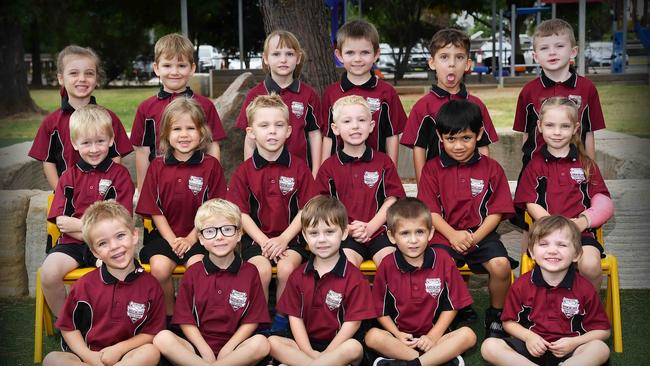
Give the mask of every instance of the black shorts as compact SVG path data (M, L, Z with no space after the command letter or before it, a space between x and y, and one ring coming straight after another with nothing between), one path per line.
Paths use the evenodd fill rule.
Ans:
M525 342L519 339L512 337L507 338L503 339L509 347L511 347L513 350L522 355L532 362L538 365L543 366L557 366L561 362L565 361L573 355L573 351L563 357L559 358L554 355L549 351L545 353L540 357L535 357L530 354L527 349Z
M97 259L93 254L87 244L83 244L71 243L69 244L58 244L49 250L48 254L55 253L62 253L67 255L73 258L79 265L79 267L96 267L96 263Z
M208 253L206 249L197 241L185 254L183 258L178 257L169 244L161 235L158 230L154 230L147 235L143 244L144 244L139 254L140 260L143 263L149 263L151 258L155 255L162 255L170 259L178 265L184 264L188 259L195 255L200 254L207 255Z
M258 243L254 242L252 238L248 235L244 234L241 239L241 256L244 261L247 261L253 257L262 255L262 251L261 247ZM309 253L307 249L305 249L305 245L301 245L300 243L304 243L304 239L303 239L299 236L290 241L287 247L287 250L292 250L296 252L301 255L303 261L306 261L309 257Z
M519 264L519 262L509 256L507 251L500 239L500 235L495 231L486 236L482 241L478 243L475 249L464 255L454 250L450 245L438 244L432 244L431 247L438 248L446 250L455 261L457 267L461 267L467 264L471 271L478 274L483 274L488 273L482 265L483 264L494 258L503 257L507 258L510 263L511 269L515 269Z
M582 236L581 239L581 244L583 247L586 246L592 246L596 248L600 253L601 258L605 258L604 249L601 243L598 242L595 238L588 236Z
M350 249L356 252L361 255L364 260L372 260L375 254L381 250L387 247L395 247L395 245L391 243L387 236L388 235L384 232L379 235L365 243L361 243L356 241L349 235L341 244L341 248Z

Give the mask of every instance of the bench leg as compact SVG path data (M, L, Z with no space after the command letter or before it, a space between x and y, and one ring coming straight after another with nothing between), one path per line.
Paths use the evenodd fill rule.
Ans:
M42 359L43 337L43 326L44 322L43 313L45 305L44 297L41 286L40 269L36 273L35 306L35 312L34 335L34 363L41 363Z
M610 270L611 286L608 286L608 293L611 292L611 307L612 317L611 321L614 340L614 351L618 353L623 352L622 325L621 312L620 293L619 278L617 262L617 258L613 257L612 260L612 264Z

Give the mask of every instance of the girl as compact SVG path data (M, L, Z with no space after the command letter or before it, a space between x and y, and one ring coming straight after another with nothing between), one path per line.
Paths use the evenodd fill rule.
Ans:
M101 79L102 71L100 67L100 59L92 49L73 45L65 47L57 56L57 76L61 89L62 102L60 108L46 116L38 130L28 155L43 162L43 168L47 181L54 190L62 173L81 159L78 152L74 149L70 138L69 123L70 115L77 109L88 104L97 104L92 94ZM114 131L114 143L110 146L109 155L115 162L120 163L120 157L128 155L133 149L125 130L119 118L112 112L108 110L112 120L112 127Z
M322 131L323 127L318 118L320 111L320 99L312 88L298 79L306 57L295 35L288 31L278 30L269 34L264 42L263 57L263 68L268 74L264 80L252 89L248 93L237 120L236 126L244 131L249 125L246 115L246 108L256 96L274 93L279 94L290 111L290 124L292 128L292 133L285 143L290 153L306 161L310 167L314 178L321 163ZM245 139L244 152L244 160L251 157L255 148L255 143L248 135Z
M163 155L155 158L151 163L147 171L136 210L139 215L151 217L154 225L154 230L144 237L144 246L140 253L140 258L143 263L150 263L152 275L160 282L164 292L167 316L172 316L174 307L174 290L171 275L176 265L184 264L188 266L202 259L205 249L198 243L197 234L193 221L197 210L203 202L213 198L223 198L226 194L226 184L222 167L217 159L206 153L211 144L211 134L205 122L205 115L199 103L193 99L178 97L165 108L162 117L160 139L160 150Z
M542 103L538 124L539 131L546 143L525 168L515 194L515 204L527 210L534 220L553 214L563 215L572 219L582 233L583 254L578 261L579 272L599 290L601 283L601 270L600 259L603 252L603 245L596 240L595 228L599 227L613 216L613 205L609 193L596 163L586 153L580 138L580 130L577 105L570 99L565 97L551 97Z

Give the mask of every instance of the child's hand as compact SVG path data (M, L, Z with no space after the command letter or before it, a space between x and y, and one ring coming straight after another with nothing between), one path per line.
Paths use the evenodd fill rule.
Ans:
M588 223L587 219L582 215L579 216L571 219L578 227L580 231L580 232L585 231L588 227L589 224Z
M425 335L422 335L417 341L416 345L417 349L421 350L423 352L427 352L433 347L434 343L429 336Z
M171 246L178 257L183 258L185 253L189 250L194 243L192 243L185 237L177 237L174 242L174 245Z
M92 351L90 351L81 358L83 362L92 366L106 366L102 361L102 352Z
M553 355L559 358L564 356L573 351L577 346L574 341L575 338L571 337L564 337L549 344L548 348Z
M282 237L278 236L279 237L270 238L267 242L263 244L262 249L262 254L269 259L272 260L278 261L281 255L286 249L288 245L288 241L284 240Z
M115 346L110 346L105 348L100 351L100 360L103 364L107 366L111 366L119 362L123 355Z
M56 224L59 229L62 233L68 233L74 231L76 231L73 227L74 224L78 219L66 216L57 216L56 219Z
M403 332L399 332L396 338L402 343L411 348L415 347L418 341L418 339L417 338L413 338L412 334L405 333Z
M367 231L367 223L360 221L356 220L348 225L348 232L351 237L358 242L365 243L371 238Z
M473 245L473 235L471 232L463 230L459 230L453 232L449 238L448 238L453 249L460 253L464 253L468 251Z
M321 352L311 349L313 350L306 352L308 356L312 358L313 359L318 359L320 357L321 353Z
M541 357L548 349L550 343L545 340L540 336L534 333L532 333L526 340L526 347L528 351L532 356L537 357Z

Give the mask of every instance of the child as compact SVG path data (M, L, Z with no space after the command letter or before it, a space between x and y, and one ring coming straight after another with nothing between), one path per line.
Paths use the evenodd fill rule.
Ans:
M52 189L56 188L60 176L68 169L76 164L80 158L78 152L73 146L70 136L69 122L71 114L76 110L88 104L96 104L95 98L92 94L100 80L102 72L100 68L100 59L92 49L72 45L65 47L57 56L57 75L58 81L61 86L61 108L47 115L38 130L31 148L29 152L29 156L43 162L43 169L47 180ZM109 155L116 163L120 163L120 158L129 154L133 149L120 119L111 111L107 110L110 116L114 139L114 144L110 145Z
M341 81L332 84L323 92L322 113L322 121L327 124L322 150L324 162L329 156L337 154L339 143L331 127L333 120L332 109L335 102L341 97L351 95L359 95L366 99L372 114L372 120L376 122L377 127L368 138L368 146L373 149L387 154L397 167L398 161L399 135L403 130L407 118L400 100L394 88L388 83L378 78L371 69L380 56L379 43L379 35L374 25L363 20L356 19L345 23L337 32L335 53L338 60L343 64L346 71L342 76Z
M436 133L437 112L444 103L450 100L468 100L478 105L481 109L483 134L477 144L481 154L489 156L489 144L499 141L487 109L479 98L469 94L462 80L465 73L469 71L472 63L469 57L470 49L470 40L467 34L460 30L452 28L446 28L435 33L429 45L431 57L428 61L429 66L436 74L436 84L432 85L430 92L418 100L411 110L404 132L401 138L401 144L413 149L413 158L416 182L419 182L424 164L440 154L440 142Z
M69 124L69 138L73 147L80 158L75 164L65 171L58 181L53 200L47 219L56 224L62 234L53 248L47 248L48 254L41 268L42 287L46 301L55 315L59 313L65 302L66 292L63 279L68 272L79 267L95 267L97 259L93 255L90 249L84 244L82 236L82 216L87 208L95 201L114 199L123 205L129 212L133 211L132 201L134 188L131 178L127 169L109 158L110 148L115 140L111 114L105 109L92 103L79 108L71 114Z
M237 253L237 245L242 236L241 214L236 205L221 199L214 199L204 203L197 211L194 221L200 242L209 254L196 264L188 268L182 279L173 319L173 324L179 324L186 339L181 338L168 330L161 331L154 339L154 343L165 357L175 365L253 365L269 354L269 343L263 335L253 335L258 323L269 323L268 310L257 271L254 266L243 261Z
M283 30L277 30L270 33L264 42L263 59L263 68L268 73L265 80L249 91L243 104L236 124L239 129L246 130L249 125L246 108L256 96L275 93L281 96L285 104L291 108L289 116L292 133L286 141L286 146L291 154L307 162L311 169L314 178L321 163L322 131L324 127L320 119L320 98L310 86L299 80L301 70L306 60L305 54L294 34ZM244 148L244 160L251 157L256 146L252 139L246 137Z
M243 228L246 233L242 239L242 258L255 265L259 271L266 298L268 299L268 288L272 275L272 260L277 264L277 284L276 299L279 299L291 274L307 257L307 253L297 237L300 231L300 210L308 200L316 194L312 175L306 163L301 159L294 156L284 144L293 131L289 123L289 112L281 97L274 93L270 95L258 95L246 108L247 118L249 125L247 129L248 139L254 142L256 147L251 158L242 163L232 176L228 193L228 199L239 206L242 213ZM289 322L286 317L276 313L271 332L286 330Z
M536 154L524 170L515 194L515 203L523 209L527 210L534 220L550 214L557 214L572 218L582 233L583 250L578 263L579 272L599 290L601 283L601 256L604 250L601 243L596 240L595 228L602 226L613 214L613 205L607 188L596 164L585 151L580 138L580 130L578 108L571 99L563 97L552 97L545 101L540 108L540 119L538 123L538 129L545 142L541 149L540 154Z
M605 364L609 356L609 347L603 342L610 336L610 326L597 292L589 282L578 273L573 265L579 258L583 248L580 244L580 231L572 221L562 216L548 216L536 221L530 234L529 249L536 264L533 270L523 275L513 285L508 295L502 318L505 330L511 335L507 339L488 339L483 342L481 352L484 359L494 365L579 365L584 366Z
M382 328L371 328L365 336L366 345L392 360L380 358L374 365L440 365L455 359L456 365L465 364L460 354L476 344L476 336L470 328L464 327L447 332L458 310L472 303L472 298L453 261L445 252L428 247L428 241L434 236L430 212L426 205L416 198L407 197L399 200L387 210L388 237L399 249L384 260L377 270L372 289L375 308L378 316L378 321Z
M348 233L346 208L335 197L317 196L305 205L301 217L302 231L312 253L308 262L302 265L291 274L288 284L277 305L277 309L289 315L293 339L276 336L268 337L271 348L271 357L283 363L293 365L317 364L322 365L359 365L363 355L363 348L359 341L363 335L360 329L362 320L374 318L374 310L370 307L371 295L369 284L360 271L349 262L340 250L340 245Z
M490 295L490 307L485 311L486 337L505 336L499 319L511 278L511 267L516 268L517 262L510 258L496 231L499 222L514 211L508 182L501 166L494 160L478 153L477 144L484 132L480 106L465 100L452 100L443 105L438 112L436 128L438 136L444 148L440 155L425 164L418 187L418 197L425 202L431 211L435 233L432 240L433 245L446 249L457 262L466 262L473 272L485 272L489 274L488 287Z
M181 34L169 34L162 37L156 42L154 50L155 56L153 67L155 73L160 79L162 85L158 94L147 99L139 105L133 123L130 139L136 150L136 164L137 186L138 192L142 191L145 175L152 160L158 155L162 138L160 134L163 111L174 99L181 95L196 100L201 107L205 115L205 122L211 133L211 142L205 152L220 160L220 150L218 141L226 138L219 116L213 103L207 98L194 93L187 84L194 73L196 66L194 59L195 50L190 40Z
M372 259L378 267L383 258L395 250L395 246L391 244L385 233L386 211L398 198L406 195L392 160L386 155L371 148L366 142L375 125L366 99L355 94L338 99L332 108L333 122L330 129L343 140L343 147L325 161L318 172L317 186L320 193L331 195L340 199L347 209L349 235L342 244L343 250L348 260L358 267L365 259Z
M165 109L162 116L160 139L160 148L163 154L152 161L148 169L136 211L140 215L151 218L155 227L153 231L145 236L140 256L142 263L151 263L151 273L160 282L165 294L166 313L169 318L173 313L174 305L174 290L171 275L176 265L184 264L188 266L201 260L205 250L198 242L197 233L193 220L199 205L212 198L225 197L226 185L222 167L217 159L205 153L211 145L211 134L206 122L202 107L196 99L181 97L173 100Z
M139 237L131 213L119 203L111 200L95 202L87 209L82 219L83 238L94 255L103 262L102 266L88 273L74 284L55 326L60 329L63 340L62 345L63 352L50 352L43 361L44 366L63 365L124 365L157 365L160 355L156 347L151 343L157 333L165 327L163 293L157 281L142 269L134 256Z

